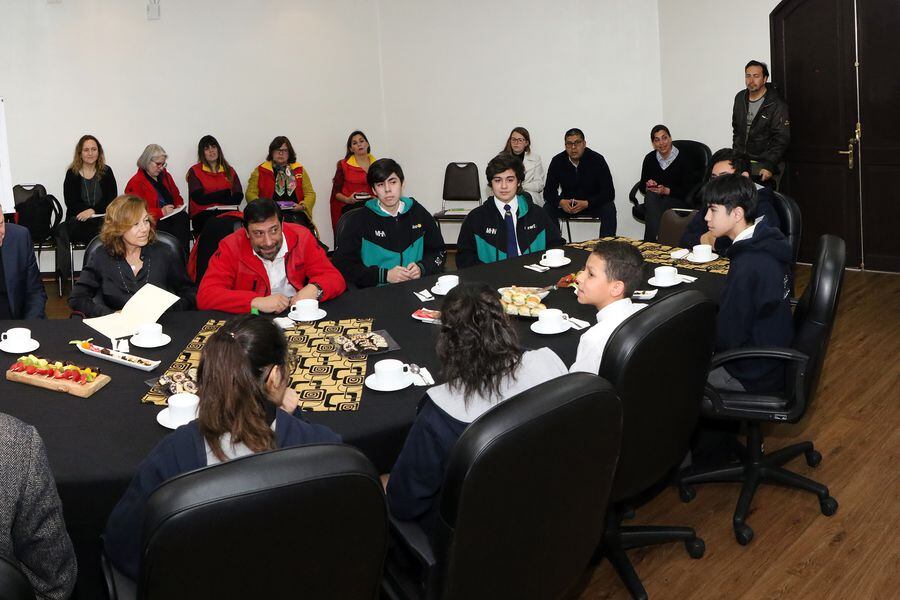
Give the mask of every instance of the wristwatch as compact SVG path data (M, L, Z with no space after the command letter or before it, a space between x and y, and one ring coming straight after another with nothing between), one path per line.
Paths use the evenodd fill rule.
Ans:
M321 286L314 282L310 282L310 284L314 286L317 290L316 296L315 298L316 300L320 300L325 292Z

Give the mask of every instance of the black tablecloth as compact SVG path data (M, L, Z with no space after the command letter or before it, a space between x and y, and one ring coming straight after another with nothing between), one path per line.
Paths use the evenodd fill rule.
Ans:
M2 380L0 384L0 410L35 426L43 438L64 507L67 526L76 548L80 570L77 597L102 598L99 564L99 537L108 515L143 458L169 431L155 422L160 407L139 402L147 389L144 380L163 372L209 318L228 318L222 312L167 313L160 321L173 342L157 350L132 349L138 355L162 360L162 365L150 373L91 358L78 352L68 341L90 337L96 333L79 320L0 321L0 332L12 326L28 326L42 346L34 353L49 359L99 366L113 380L90 398L85 399ZM374 317L374 329L386 329L402 348L392 353L370 358L370 362L389 357L426 366L440 383L440 369L433 350L439 326L416 321L409 316L420 307L440 309L440 298L423 304L412 293L433 286L435 277L382 287L351 291L322 305L329 315L325 318ZM359 447L381 472L388 472L401 448L425 387L410 387L399 392L381 393L365 389L357 412L308 412L309 420L329 426L342 435L346 443ZM562 276L582 268L588 252L567 247L572 264L540 274L522 267L537 261L535 254L458 272L462 281L483 280L497 287L510 285L543 286L553 284ZM530 332L531 319L512 317L524 348L551 347L567 365L574 361L580 330L551 336L541 336ZM594 324L596 311L593 307L579 305L571 288L552 291L543 303ZM688 271L699 279L694 283L660 290L655 300L684 289L698 289L717 300L725 277L703 272ZM11 365L16 356L0 353ZM654 265L647 266L648 277Z

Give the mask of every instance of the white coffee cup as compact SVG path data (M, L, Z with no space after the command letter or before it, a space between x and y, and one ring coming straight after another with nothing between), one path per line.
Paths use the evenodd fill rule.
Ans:
M296 317L302 319L313 319L317 317L319 309L318 301L315 299L308 298L306 299L301 299L292 306L291 313Z
M542 261L551 264L557 264L563 262L565 259L565 254L563 249L559 248L554 248L552 249L548 249L542 256Z
M435 286L437 289L443 293L446 293L458 285L459 281L459 277L456 275L443 275L439 277Z
M0 340L15 348L26 346L31 342L31 330L26 328L11 328L0 335Z
M656 283L664 285L677 283L678 279L678 273L677 268L670 266L661 266L654 269L654 272Z
M538 313L538 321L542 328L549 329L557 329L567 324L568 322L569 316L558 309L551 309L549 308Z
M168 397L169 423L176 427L187 423L196 418L199 401L199 397L195 394L189 393L176 393Z
M408 381L408 377L409 367L400 360L392 359L386 359L375 362L374 369L376 383L382 387L394 387L402 385Z
M707 244L701 244L693 246L692 251L693 257L698 260L705 261L712 260L712 246Z
M144 323L137 327L135 335L143 342L152 344L160 342L162 339L162 326L157 323Z

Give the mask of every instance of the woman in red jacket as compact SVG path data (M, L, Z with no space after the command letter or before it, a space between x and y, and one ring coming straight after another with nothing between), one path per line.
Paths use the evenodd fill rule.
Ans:
M184 201L172 177L166 169L167 163L167 152L158 144L148 144L137 161L137 171L128 182L125 188L125 194L133 194L143 199L147 206L147 211L159 230L172 234L182 242L186 250L189 250L190 227L188 217L183 212L173 215L178 209L184 205Z
M330 203L332 223L336 235L336 225L342 214L352 209L362 207L366 201L372 198L371 189L367 182L367 173L370 165L377 159L370 153L371 149L366 136L362 131L357 130L351 133L347 140L345 157L337 163Z
M189 193L189 212L195 237L201 233L206 222L211 218L230 210L237 210L244 197L243 189L234 169L227 161L217 140L211 135L204 135L198 143L198 162L190 168L186 175Z

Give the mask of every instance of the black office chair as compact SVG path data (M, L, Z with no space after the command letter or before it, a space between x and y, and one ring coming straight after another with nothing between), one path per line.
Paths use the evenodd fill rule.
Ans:
M787 238L792 248L792 264L796 264L799 254L802 231L802 216L798 203L792 198L780 192L773 191L774 203L774 208L779 219L781 231Z
M218 248L222 240L243 227L242 220L239 216L223 215L207 220L192 250L195 261L195 282L199 284L208 266L210 260Z
M691 161L697 168L697 180L690 189L685 200L689 206L695 208L699 206L699 200L696 195L703 183L703 178L709 169L712 155L710 148L701 142L690 140L673 140L673 145ZM646 211L645 205L638 200L637 195L640 191L640 185L645 182L638 181L629 192L629 199L632 204L632 215L637 221L644 222Z
M659 244L670 246L679 246L682 237L687 227L698 211L689 209L668 209L663 214L660 223L659 232L657 238Z
M387 514L382 487L374 467L357 449L337 444L302 446L255 454L184 474L163 483L149 498L142 534L142 559L138 583L128 579L104 559L104 568L111 599L138 598L145 600L183 598L329 598L374 600L377 596L388 536Z
M477 165L473 162L453 162L446 165L443 186L441 210L432 215L440 227L443 222L450 222L461 223L470 209L480 206L482 201L481 190L479 184L480 179ZM450 206L449 203L462 204L462 206Z
M55 196L47 194L46 188L40 184L18 184L13 187L14 204L17 216L16 222L29 230L37 257L38 269L41 265L41 257L44 251L56 252L56 233L62 218L62 206ZM56 275L59 297L63 295L63 273L56 267Z
M341 215L335 227L334 250L336 251L338 247L338 241L349 223L360 216L365 209L361 207L360 209L356 209L345 212Z
M687 468L680 475L680 496L687 503L696 496L693 484L711 482L742 482L742 488L733 518L735 537L740 544L747 545L753 538L753 530L745 523L758 484L769 482L812 492L818 496L822 513L829 517L836 512L838 505L826 486L787 470L782 465L803 453L809 466L816 467L822 458L811 442L798 443L767 454L764 450L760 423L775 421L795 423L800 420L815 396L834 321L841 289L846 258L845 241L833 235L823 235L819 240L809 282L794 312L794 338L791 348L746 348L719 353L713 358L712 369L734 360L752 358L778 359L787 363L787 375L784 389L770 394L725 391L708 388L703 405L703 415L713 418L745 421L747 429L747 446L734 443L740 462L716 468L702 470Z
M612 382L622 402L624 412L622 446L606 519L606 528L599 553L608 559L634 598L647 598L647 593L624 550L681 540L692 558L701 558L706 546L692 528L665 526L622 526L622 522L639 496L643 497L654 491L672 469L680 464L688 452L691 437L699 418L701 401L714 345L715 304L697 291L690 290L671 295L632 315L615 330L606 345L598 374Z
M161 231L156 231L157 241L168 247L172 251L174 255L180 257L184 265L187 257L183 246L174 235ZM103 249L103 245L99 236L95 236L86 246L82 263L87 264L90 258L95 253Z
M590 374L574 373L546 382L497 405L470 425L458 440L450 456L439 503L439 518L433 547L417 523L394 521L398 549L390 553L386 564L384 590L389 598L465 599L482 598L518 600L560 598L564 593L577 591L603 529L603 518L620 444L622 406L608 382ZM417 568L404 568L402 556L412 556Z
M19 567L12 561L0 555L0 599L5 600L35 600L35 593L29 581Z

